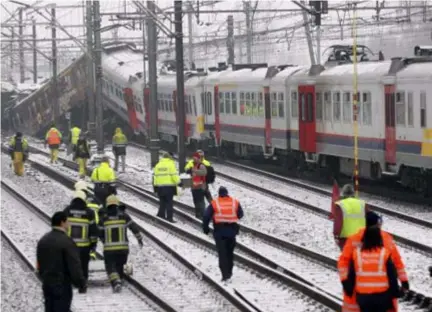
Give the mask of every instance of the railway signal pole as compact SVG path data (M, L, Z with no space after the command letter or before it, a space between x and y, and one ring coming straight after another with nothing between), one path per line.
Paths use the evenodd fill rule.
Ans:
M158 114L157 91L157 66L156 62L157 54L157 39L155 15L155 5L154 1L147 1L147 7L151 15L148 19L147 32L148 30L148 58L150 97L150 140L151 162L152 169L159 162L159 146L158 123Z
M94 51L95 65L96 89L95 96L96 114L97 150L101 155L104 151L103 119L102 94L102 75L103 77L101 62L102 53L101 40L101 31L100 8L100 1L93 1L94 33L94 37L95 47Z
M183 47L183 31L182 18L183 12L182 5L182 1L174 0L175 20L175 36L176 58L177 91L177 103L178 147L179 172L184 173L185 161L185 118L184 95L184 70Z
M57 68L57 52L56 29L56 9L54 5L51 9L51 18L52 48L52 80L53 92L52 96L53 116L53 121L56 122L60 114L59 100L58 97L59 93L58 91Z

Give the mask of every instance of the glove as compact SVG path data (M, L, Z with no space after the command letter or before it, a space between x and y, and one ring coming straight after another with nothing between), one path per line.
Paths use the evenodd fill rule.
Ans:
M92 260L96 260L97 258L96 252L93 250L91 251L90 252L90 259Z
M87 291L87 284L85 284L85 285L79 288L78 292L81 294L85 294Z
M410 289L409 282L407 281L405 281L401 283L402 285L402 290L404 291L408 291Z
M203 229L204 234L208 235L210 233L210 229L208 227Z
M141 249L143 246L143 241L142 240L138 240L138 243Z

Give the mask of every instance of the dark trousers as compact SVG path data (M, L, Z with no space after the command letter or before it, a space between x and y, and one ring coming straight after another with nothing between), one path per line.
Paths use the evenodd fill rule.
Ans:
M160 195L159 198L159 208L157 216L161 218L167 219L169 221L173 221L173 195Z
M231 278L234 262L234 251L236 243L236 237L229 238L231 237L216 237L215 240L217 250L219 259L219 266L222 275L222 279L225 280Z
M106 198L111 195L116 193L115 187L112 186L108 184L99 184L95 186L94 190L94 194L95 196L103 206L104 207L106 207Z
M394 309L392 299L390 292L382 292L384 293L368 294L369 295L361 294L357 294L357 302L360 308L360 312L386 312L390 310Z
M43 285L43 293L45 301L44 303L45 307L45 312L69 312L71 305L73 296L72 287L70 284L61 284L57 285Z
M195 210L195 214L196 218L200 219L200 221L203 217L204 212L205 208L205 200L204 202L205 194L205 190L199 189L194 189L192 190L192 194Z
M208 204L212 204L211 203L213 199L212 198L212 196L209 190L209 186L208 184L205 191L205 195L204 193L206 200L207 198Z
M85 279L88 280L89 270L90 252L90 247L79 247L79 251L81 264L82 269Z
M114 286L119 283L121 283L121 281L124 277L124 270L123 266L127 263L128 255L128 251L110 251L108 252L104 252L104 258L105 268L110 281L111 285Z

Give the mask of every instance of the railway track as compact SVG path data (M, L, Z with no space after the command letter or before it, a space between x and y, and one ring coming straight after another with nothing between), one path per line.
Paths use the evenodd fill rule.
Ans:
M340 293L340 287L335 287L335 283L329 283L328 280L339 280L335 269L336 263L334 259L327 257L295 244L290 243L246 226L242 226L242 234L239 238L238 250L240 255L248 256L278 271L301 280L306 284L311 285L315 285L323 289L333 291L333 293ZM199 221L194 219L191 214L193 208L181 202L176 202L177 209L176 214L182 219L181 228L188 227L199 231L201 227ZM149 191L127 183L121 182L126 189L156 204L158 200ZM426 306L431 299L418 292L412 291L406 299L413 300L420 306ZM153 213L157 210L152 206L147 213ZM140 214L139 209L130 206L130 210L135 211ZM73 163L69 163L70 168L77 167ZM300 271L301 274L294 273L293 270ZM254 252L259 249L260 253ZM409 308L404 310L409 311Z
M296 310L303 311L338 310L341 303L337 296L328 292L320 291L311 283L302 282L295 274L287 275L280 272L281 268L273 269L258 263L259 259L252 260L248 257L243 256L241 251L237 256L239 265L235 275L233 290L239 297L244 298L250 303L256 302L272 311L279 308L295 306ZM206 265L207 269L201 270L201 274L212 271L218 278L217 259L213 242L202 238L182 229L183 227L170 224L150 214L129 205L127 209L134 216L137 223L141 224L144 219L149 220L141 228L145 235L158 235L168 244L179 252L187 252L187 256L192 258L197 264ZM50 168L41 169L47 174L63 183L68 183L68 188L73 186L74 180ZM171 232L169 236L161 226L170 228ZM274 306L270 307L265 302L273 302ZM211 263L207 260L204 263L203 259L212 259ZM258 292L259 296L252 294ZM313 310L307 310L313 306ZM314 265L310 263L309 268ZM193 256L190 251L194 251ZM44 167L40 165L36 167Z
M11 207L5 207L2 212L3 218L7 218L9 222L3 222L2 236L13 246L16 252L19 252L21 258L32 271L36 270L30 259L35 259L37 240L50 229L49 223L49 216L41 209L27 200L14 186L1 180L2 194L3 200L11 204ZM129 277L121 294L113 296L110 283L99 283L98 287L89 287L86 294L75 294L72 307L72 311L129 311L133 310L148 311L169 311L173 312L178 310L136 281ZM106 281L106 274L104 270L91 270L89 279L92 281Z

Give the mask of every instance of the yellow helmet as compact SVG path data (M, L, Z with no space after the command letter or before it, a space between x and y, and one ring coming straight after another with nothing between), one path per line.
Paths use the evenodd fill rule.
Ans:
M87 182L82 180L81 180L77 182L76 182L74 186L74 188L76 191L85 190L88 188Z
M119 205L120 203L119 199L115 195L111 195L107 197L106 201L106 205L107 207L113 205Z

